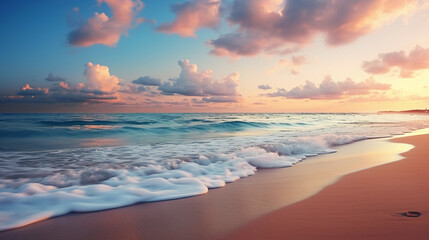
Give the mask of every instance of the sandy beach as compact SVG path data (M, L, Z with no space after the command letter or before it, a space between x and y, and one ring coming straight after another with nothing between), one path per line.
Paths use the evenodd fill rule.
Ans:
M249 177L230 184L223 188L211 190L206 195L169 201L138 204L128 207L91 213L77 213L46 220L24 227L8 231L0 232L0 239L133 239L424 239L429 234L427 218L429 195L425 190L429 181L426 145L429 140L429 135L421 135L393 140L404 144L391 143L383 139L363 141L339 147L339 152L311 158L291 168L275 169L259 171L255 176ZM416 218L402 217L399 213L410 210L420 211L423 216ZM397 154L411 149L410 143L417 147L403 155L407 158L401 161Z
M421 135L397 139L393 141L398 142L405 142L416 146L412 150L403 154L407 159L358 172L344 177L337 183L326 188L318 194L301 202L266 215L237 230L224 239L346 239L429 239L429 219L427 215L429 211L429 193L426 188L429 181L429 167L427 146L429 141L429 135ZM421 217L405 217L400 214L408 211L417 211L421 213Z

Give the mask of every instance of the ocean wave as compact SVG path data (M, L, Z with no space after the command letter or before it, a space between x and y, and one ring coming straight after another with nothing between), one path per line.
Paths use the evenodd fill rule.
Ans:
M95 114L1 115L5 120L0 127L1 147L8 150L0 153L0 230L15 228L48 218L72 212L96 211L124 206L136 203L180 198L207 193L208 189L222 187L227 183L255 174L258 169L290 167L308 157L335 152L334 147L370 138L385 137L428 127L429 121L425 116L383 116L359 114L129 114ZM113 142L121 143L110 147L102 144ZM63 144L55 148L49 147L59 143ZM9 150L17 146L23 150ZM89 147L80 147L83 142ZM35 146L30 151L28 145Z
M47 176L34 177L29 171L29 176L22 175L17 179L0 179L0 230L4 230L22 226L44 219L65 214L71 212L80 212L95 211L119 207L141 202L157 201L198 195L206 193L208 189L222 187L227 183L255 174L258 168L269 168L290 167L310 156L335 152L330 146L360 140L351 137L328 135L311 137L299 138L281 143L269 144L245 147L241 147L229 153L204 154L194 155L190 154L188 158L172 158L161 162L157 161L141 166L103 163L85 168L77 167L73 170L54 172ZM118 155L124 151L137 152L144 151L138 147L122 147L117 148L85 150L78 158L82 157L88 159L82 165L89 163L93 159L99 159L101 153L111 158L108 162L115 163ZM48 151L43 153L45 157L51 154L54 159L56 154ZM72 155L80 154L75 150ZM111 153L118 151L117 155ZM157 149L162 152L162 147ZM60 154L68 156L62 152Z
M56 127L64 127L75 126L96 125L146 125L155 124L158 122L154 121L118 121L98 120L72 120L70 121L39 121L39 124Z
M128 131L132 131L141 132L149 134L159 134L161 135L178 133L185 134L198 134L216 132L235 132L242 131L253 128L267 128L273 125L280 125L278 124L272 124L255 122L235 121L229 121L217 123L213 123L213 121L208 121L209 124L180 125L176 126L149 127L127 126L120 127L120 129ZM118 129L108 129L110 130L121 131ZM78 131L83 129L77 128ZM288 124L281 124L285 126ZM201 122L199 121L193 121L196 122Z
M269 129L270 127L281 126L292 126L292 124L286 123L265 123L257 122L235 121L228 121L217 123L212 123L214 122L209 120L210 124L199 124L183 126L165 127L142 128L129 126L123 127L124 129L140 131L148 133L159 134L166 134L170 132L175 133L191 133L198 134L212 132L235 132L242 131L250 129Z

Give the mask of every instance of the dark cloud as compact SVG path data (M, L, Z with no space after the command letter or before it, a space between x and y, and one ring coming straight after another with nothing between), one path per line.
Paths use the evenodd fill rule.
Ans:
M119 92L131 94L139 94L148 90L150 90L149 89L143 86L139 86L134 84L129 84L124 88L120 89Z
M133 81L132 82L132 83L137 84L149 86L161 86L161 80L159 79L154 78L147 76L142 76L144 77L139 77L139 78Z
M262 90L269 90L273 88L269 85L267 84L261 84L263 85L259 85L258 88Z
M65 82L66 80L67 79L57 76L56 76L51 73L49 73L48 77L44 79L47 81L54 82Z
M103 93L99 91L93 91L82 89L63 89L58 87L54 87L46 91L43 91L35 89L31 90L27 90L18 92L17 96L3 96L2 101L4 103L60 103L79 103L102 102L114 100L118 100L118 97L115 95Z

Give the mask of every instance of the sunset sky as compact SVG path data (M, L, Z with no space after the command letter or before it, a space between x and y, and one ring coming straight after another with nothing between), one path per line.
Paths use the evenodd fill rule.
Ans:
M2 32L0 40L0 112L374 112L380 110L401 110L429 107L429 1L421 0L194 0L187 1L177 0L49 0L45 1L22 0L18 1L0 1L0 21Z

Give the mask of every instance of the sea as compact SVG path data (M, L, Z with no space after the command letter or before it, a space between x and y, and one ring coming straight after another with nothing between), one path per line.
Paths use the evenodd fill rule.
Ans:
M308 158L323 154L334 154L337 146L368 139L390 137L429 127L429 115L390 114L324 113L255 114L233 113L182 113L166 114L144 113L111 114L91 113L75 113L71 114L0 114L0 230L6 230L23 226L45 219L73 212L88 212L115 208L145 202L168 200L205 194L210 189L223 187L228 183L256 174L259 169L291 167Z

